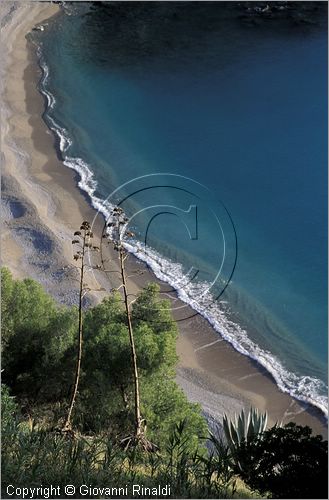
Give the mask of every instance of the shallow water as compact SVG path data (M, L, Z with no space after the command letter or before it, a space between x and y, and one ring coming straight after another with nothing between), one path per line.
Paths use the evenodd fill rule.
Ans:
M282 389L325 410L327 342L326 290L327 116L327 42L325 26L295 27L286 22L278 21L247 27L229 6L217 3L184 5L161 3L132 3L128 9L119 2L104 10L91 10L88 4L70 7L41 33L34 34L44 72L41 88L48 97L47 123L56 131L65 164L81 172L80 186L93 195L93 203L105 213L109 207L102 202L113 190L137 177L146 176L123 187L109 200L117 202L130 195L122 204L132 220L130 224L140 241L144 242L147 234L148 255L141 255L159 276L178 289L180 296L206 317L238 350L256 359L269 369ZM176 175L148 176L160 172ZM144 207L162 205L137 213Z

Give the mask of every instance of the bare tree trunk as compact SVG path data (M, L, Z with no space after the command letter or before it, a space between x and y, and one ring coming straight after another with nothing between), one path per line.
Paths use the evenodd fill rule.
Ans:
M84 268L85 247L86 239L86 231L83 238L82 255L80 273L80 279L79 302L79 309L78 332L78 343L77 358L75 374L75 378L68 411L65 423L63 427L63 431L71 430L71 417L77 394L80 376L81 369L82 347L83 334L82 329L82 304L83 290Z
M139 381L137 365L137 358L136 353L130 312L128 298L126 280L124 264L125 257L121 248L120 250L120 263L121 275L123 287L124 299L126 311L128 326L130 344L131 352L133 373L134 381L135 393L134 397L135 401L135 435L138 439L142 434L142 422L140 410L140 404Z

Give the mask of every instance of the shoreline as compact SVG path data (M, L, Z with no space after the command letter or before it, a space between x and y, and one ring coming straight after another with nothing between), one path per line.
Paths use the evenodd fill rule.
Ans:
M5 101L14 112L9 120L10 136L8 130L3 133L5 150L5 166L3 170L4 188L3 200L7 202L9 218L2 236L3 261L13 272L15 277L31 277L41 282L49 292L62 302L75 303L77 294L73 281L77 273L72 263L71 237L84 219L92 221L96 213L77 186L77 174L60 162L55 149L55 140L42 118L44 107L44 99L35 86L42 74L25 35L36 24L55 14L60 8L56 5L45 5L34 4L35 17L29 8L29 18L17 27L21 29L14 43L12 38L11 62L6 69L6 78L14 83L5 92ZM225 412L232 416L242 408L252 405L263 411L267 408L270 423L293 420L303 425L310 425L315 432L326 435L326 423L321 411L299 402L287 394L281 392L267 371L254 361L240 354L214 330L208 322L191 309L194 317L179 323L177 382L184 390L190 400L200 402L206 414L217 421ZM134 293L149 280L161 283L142 263L132 256L130 265L145 269L143 276L134 279L131 285ZM7 143L13 137L21 150L29 154L22 163L20 154L11 154ZM92 289L100 285L108 290L114 286L98 273L95 281L90 283ZM99 218L94 232L100 233L102 226ZM46 269L48 280L43 276ZM99 293L94 300L102 298ZM33 161L30 166L28 156ZM6 40L10 50L10 42Z

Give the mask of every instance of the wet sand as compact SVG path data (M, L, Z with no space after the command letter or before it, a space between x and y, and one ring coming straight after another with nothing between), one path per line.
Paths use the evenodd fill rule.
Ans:
M55 147L55 140L42 119L45 103L36 86L41 74L32 45L26 38L26 34L37 24L58 12L59 6L40 2L23 2L6 18L11 4L7 2L2 8L6 22L2 30L3 49L2 68L2 101L1 108L2 130L2 190L3 217L2 226L2 264L8 266L16 278L31 277L39 281L60 302L68 304L76 303L77 297L76 279L77 271L73 264L72 235L84 220L94 221L95 240L100 239L104 221L90 205L86 197L77 186L77 175L63 165ZM300 424L309 425L315 432L327 435L326 422L320 411L300 403L279 390L271 376L256 363L235 351L231 345L220 338L207 321L186 305L173 313L179 327L177 381L190 400L201 403L203 410L210 420L220 420L224 412L231 416L242 408L253 406L269 411L269 423L294 421ZM164 296L168 298L168 284L160 283L144 264L130 256L128 268L143 270L143 274L130 279L130 291L135 294L147 281L155 281L159 283ZM89 277L89 285L93 290L102 287L108 291L118 285L114 273L110 278L99 271ZM104 292L89 293L90 302L98 301L104 296ZM115 255L108 250L108 256L112 261L112 266L116 266ZM177 301L174 292L169 292L176 307Z

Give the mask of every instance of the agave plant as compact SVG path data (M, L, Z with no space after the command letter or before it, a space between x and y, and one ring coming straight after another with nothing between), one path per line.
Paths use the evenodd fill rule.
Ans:
M223 418L223 428L228 447L229 447L233 455L234 455L242 441L247 442L253 437L262 433L265 431L267 423L267 412L261 414L257 409L251 408L247 414L243 409L240 414L235 416L234 420L230 420L225 414Z

